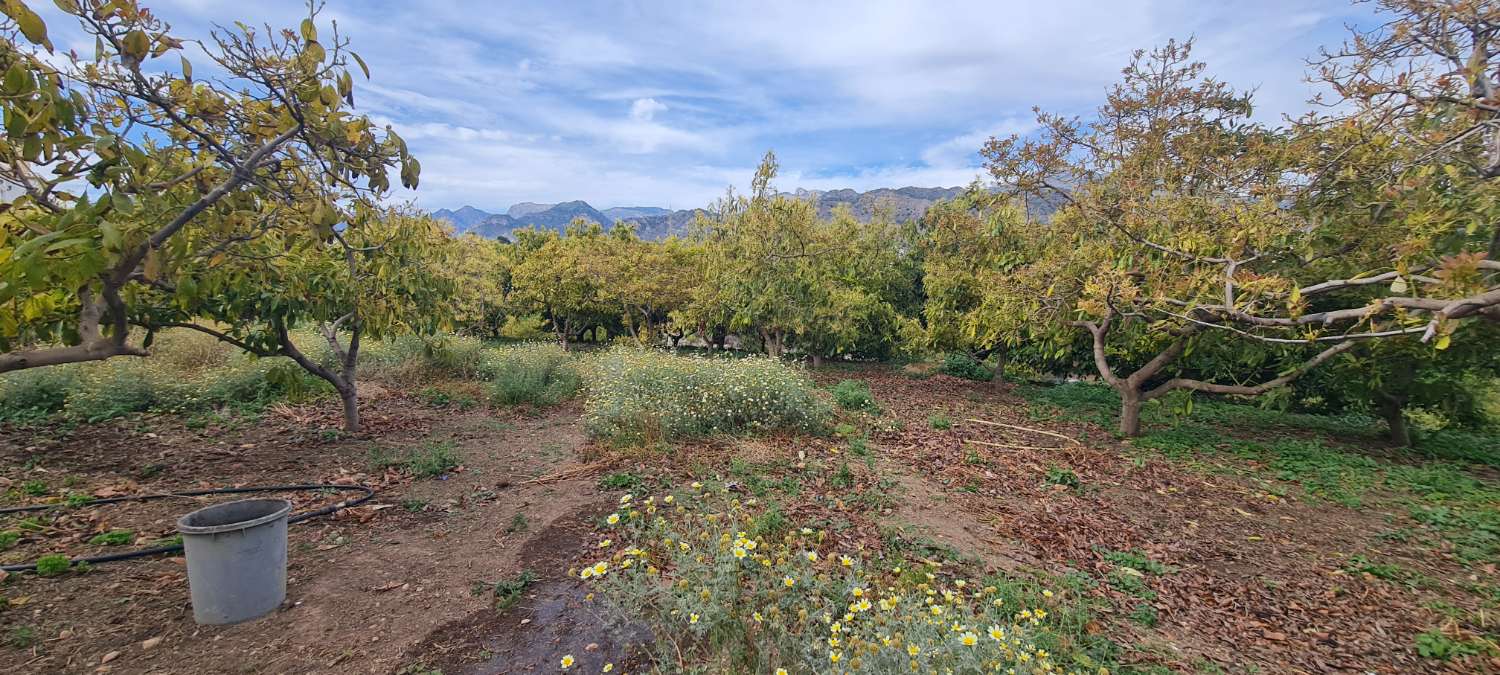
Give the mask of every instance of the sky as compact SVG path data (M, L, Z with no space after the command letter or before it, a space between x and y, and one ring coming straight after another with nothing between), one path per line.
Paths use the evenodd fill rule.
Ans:
M1346 25L1372 25L1368 6L1337 0L1075 0L731 2L464 2L457 0L327 0L318 23L336 22L371 68L372 78L356 82L357 109L400 133L422 164L421 187L393 195L432 210L468 205L499 213L515 202L583 200L598 208L641 205L683 209L704 206L733 184L743 191L764 151L775 150L782 167L775 186L783 190L965 185L983 173L978 151L987 137L1034 131L1032 108L1084 116L1098 106L1134 50L1192 36L1211 75L1257 93L1257 116L1268 121L1304 111L1313 89L1305 81L1306 61L1322 45L1335 46L1347 36ZM299 0L142 0L181 35L204 36L215 25L234 21L294 28L307 11Z

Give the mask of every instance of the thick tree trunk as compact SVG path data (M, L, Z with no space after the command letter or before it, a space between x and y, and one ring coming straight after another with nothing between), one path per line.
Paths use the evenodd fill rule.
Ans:
M811 364L812 368L821 368L823 365L824 357L816 353L811 355Z
M1002 349L995 352L996 362L992 374L990 383L993 388L1000 389L1004 387L1005 383L1004 375L1005 353Z
M1141 426L1141 414L1143 402L1140 390L1125 391L1120 389L1121 397L1121 407L1119 433L1126 437L1135 437L1139 435Z
M1405 447L1412 445L1409 430L1404 415L1404 397L1387 395L1382 393L1378 395L1380 413L1387 423L1389 431L1388 438L1391 443L1398 446Z
M360 416L358 406L357 390L353 382L349 382L347 387L338 389L343 408L344 424L344 431L351 433L357 433L360 428Z

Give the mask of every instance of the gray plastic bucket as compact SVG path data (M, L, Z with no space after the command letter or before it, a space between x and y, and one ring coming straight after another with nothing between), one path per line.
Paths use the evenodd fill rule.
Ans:
M276 609L286 597L287 517L292 505L288 501L277 499L250 499L219 504L192 512L178 519L178 529L183 538L194 619L201 624L229 624L256 618Z

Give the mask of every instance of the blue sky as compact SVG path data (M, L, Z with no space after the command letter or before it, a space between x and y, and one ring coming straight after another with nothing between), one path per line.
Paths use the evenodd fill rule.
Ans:
M430 209L466 205L499 212L515 202L583 199L597 207L647 205L686 208L704 205L731 184L744 187L764 150L774 148L783 165L777 187L819 189L962 185L980 173L977 149L989 135L1028 131L1032 106L1078 115L1096 107L1133 50L1188 36L1197 37L1197 54L1220 79L1258 91L1259 117L1302 112L1312 90L1302 80L1307 56L1344 39L1346 23L1369 25L1368 7L1337 0L1262 0L1256 3L1185 0L922 2L461 2L457 0L328 0L320 24L334 18L372 69L373 80L357 83L356 100L363 112L396 128L424 164L421 189L396 195ZM204 35L211 24L236 20L294 27L306 9L297 0L145 0L181 34Z

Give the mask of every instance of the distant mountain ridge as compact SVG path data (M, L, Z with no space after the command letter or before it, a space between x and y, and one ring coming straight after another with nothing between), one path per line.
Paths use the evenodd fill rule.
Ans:
M448 220L459 233L472 232L487 237L509 237L513 230L532 227L562 231L573 220L580 217L610 227L619 222L633 222L641 239L657 240L686 233L702 209L671 210L659 207L645 206L613 207L600 211L583 201L570 201L554 204L523 202L513 205L503 214L489 213L467 205L456 210L440 209L432 213L433 217ZM900 188L883 188L862 192L849 189L822 191L800 189L784 195L814 201L821 216L828 217L839 204L846 204L859 220L868 221L883 209L896 221L919 219L934 202L955 197L965 190L960 187L937 188L904 187Z

